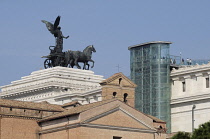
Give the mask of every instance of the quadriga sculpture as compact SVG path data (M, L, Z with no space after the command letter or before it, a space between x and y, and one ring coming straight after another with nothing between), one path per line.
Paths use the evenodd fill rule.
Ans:
M73 67L76 65L78 69L81 69L80 65L77 63L81 62L84 63L83 69L85 69L89 70L89 65L88 63L89 61L93 63L93 65L90 67L92 68L94 67L94 61L90 58L92 58L92 52L96 52L96 51L93 45L90 45L86 47L83 51L84 52L78 51L73 51L69 50L66 52L65 53L65 57L66 65L67 63L70 67L74 68ZM85 67L88 66L87 68Z

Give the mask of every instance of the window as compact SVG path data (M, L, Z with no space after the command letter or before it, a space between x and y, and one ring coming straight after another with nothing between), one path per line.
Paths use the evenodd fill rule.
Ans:
M122 78L119 78L119 86L122 80Z
M183 82L182 83L183 92L187 91L186 90L186 84L187 83Z
M122 139L122 137L113 136L113 139Z
M209 78L206 78L206 88L209 88Z
M115 98L117 94L117 92L113 92L113 97Z
M128 94L126 93L124 93L124 102L126 103L127 102L127 98Z

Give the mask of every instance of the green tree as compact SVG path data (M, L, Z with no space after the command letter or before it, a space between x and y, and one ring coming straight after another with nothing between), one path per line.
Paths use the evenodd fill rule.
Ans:
M178 133L174 135L171 139L190 139L190 133L186 132L178 132Z
M194 131L192 135L191 139L210 139L210 122L206 122L206 123L199 125L199 128L194 130Z

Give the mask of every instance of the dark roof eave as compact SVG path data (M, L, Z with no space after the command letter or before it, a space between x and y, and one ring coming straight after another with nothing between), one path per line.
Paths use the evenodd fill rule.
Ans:
M128 47L128 50L133 49L131 48L139 47L150 44L159 44L157 43L166 44L172 44L172 42L166 41L151 41L153 42L148 42L135 45L131 46Z
M13 108L22 109L35 110L45 111L52 112L62 112L65 110L56 110L50 109L52 110L48 109L36 108L19 107L15 106L10 106L0 105L0 107Z
M160 123L165 123L167 122L157 121L153 119L153 122Z
M46 119L44 119L37 121L39 123L47 121L54 120L62 118L69 116L77 115L81 113L71 113L73 114L68 114L56 117L48 118L46 116Z

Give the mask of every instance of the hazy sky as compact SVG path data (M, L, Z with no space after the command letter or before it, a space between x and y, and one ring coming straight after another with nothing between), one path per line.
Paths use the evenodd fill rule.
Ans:
M128 76L130 68L130 54L128 48L130 46L151 41L172 41L170 54L178 56L181 51L184 58L199 59L210 59L210 0L55 0L18 0L14 1L10 0L0 0L0 29L1 35L0 40L1 44L0 51L0 85L5 85L24 76L28 76L31 72L42 69L45 58L40 58L49 54L48 46L54 45L55 40L52 34L50 34L45 25L41 21L42 19L53 22L59 14L61 17L60 25L65 36L71 36L66 41L64 38L64 51L69 49L74 50L82 50L87 46L93 44L97 52L92 54L95 61L95 66L92 70L97 74L102 75L106 78L119 71L117 65L119 64L121 72Z

